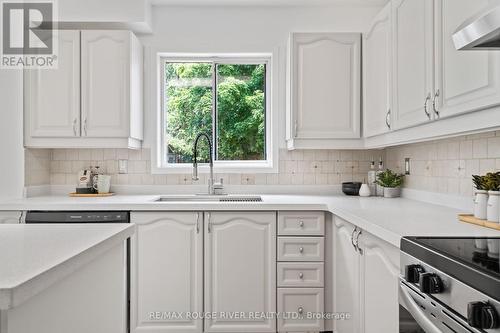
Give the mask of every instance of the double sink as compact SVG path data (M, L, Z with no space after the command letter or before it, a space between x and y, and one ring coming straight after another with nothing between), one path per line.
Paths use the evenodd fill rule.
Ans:
M238 195L180 195L170 196L162 196L154 200L156 202L237 202L235 203L244 202L262 202L261 196L249 195L244 196Z

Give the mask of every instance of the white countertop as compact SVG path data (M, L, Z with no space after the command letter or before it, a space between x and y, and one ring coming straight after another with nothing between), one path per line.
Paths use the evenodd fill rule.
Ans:
M364 198L339 195L327 196L291 195L262 195L263 202L238 203L202 202L154 202L160 195L117 195L112 197L100 198L75 198L64 196L50 196L29 198L0 203L0 210L121 210L144 211L173 211L194 210L198 211L231 210L247 211L256 210L317 210L328 211L358 226L368 232L398 247L402 236L460 236L477 237L500 236L500 232L494 230L459 222L456 214L467 212L445 207L402 198L389 199L374 197Z
M76 270L134 234L135 226L131 224L32 224L0 224L0 310L10 309L20 304Z

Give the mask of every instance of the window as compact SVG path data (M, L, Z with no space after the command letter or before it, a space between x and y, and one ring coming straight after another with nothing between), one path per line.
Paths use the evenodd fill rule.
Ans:
M272 167L270 143L269 94L269 58L263 57L162 57L160 64L162 87L161 110L162 132L160 152L161 168L184 168L192 163L194 140L199 133L206 133L212 138L214 163L225 168L247 168ZM199 143L199 162L209 162L209 145L204 140Z

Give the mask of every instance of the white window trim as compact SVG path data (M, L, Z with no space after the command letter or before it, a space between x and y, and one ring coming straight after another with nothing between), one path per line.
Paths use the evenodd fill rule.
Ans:
M218 54L184 53L167 53L157 52L154 57L156 71L156 75L154 75L156 88L156 109L155 140L151 152L152 157L151 162L151 170L152 174L184 174L191 173L192 169L192 164L187 163L181 164L163 164L163 156L166 148L163 127L162 125L164 120L163 103L164 72L162 69L165 62L186 61L200 62L207 61L224 61L224 63L266 63L266 161L214 161L214 172L219 173L278 173L278 142L277 115L273 93L277 89L275 86L278 76L277 67L273 63L273 55L268 53ZM199 173L208 173L209 169L208 164L203 164L199 163Z

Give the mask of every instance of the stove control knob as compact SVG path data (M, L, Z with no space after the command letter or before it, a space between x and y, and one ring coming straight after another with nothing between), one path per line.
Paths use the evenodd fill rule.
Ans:
M467 319L470 326L481 329L494 329L500 327L499 323L500 323L498 314L494 307L490 304L485 302L472 302L468 304L467 315Z
M413 265L407 265L405 268L405 280L410 283L418 283L420 274L424 273L424 269L421 265L415 264L411 264Z
M421 292L431 294L437 294L442 292L443 290L443 284L441 280L437 274L433 273L422 273L419 277L419 287Z

